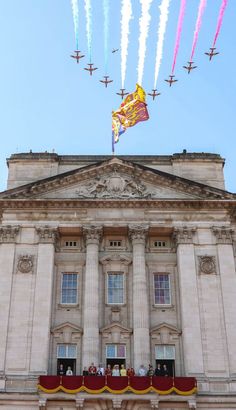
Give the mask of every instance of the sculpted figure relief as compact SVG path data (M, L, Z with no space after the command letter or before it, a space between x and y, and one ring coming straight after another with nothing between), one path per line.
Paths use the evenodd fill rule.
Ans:
M112 176L106 177L98 177L95 179L80 187L76 192L77 196L83 198L144 198L151 197L151 193L147 190L146 186L134 178L128 177L123 177L119 174L117 172L113 172Z

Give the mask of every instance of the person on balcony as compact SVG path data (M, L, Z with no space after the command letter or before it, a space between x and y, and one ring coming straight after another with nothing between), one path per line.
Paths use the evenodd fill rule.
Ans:
M160 363L157 363L156 369L155 370L155 374L154 372L155 376L160 376L158 377L163 376L163 371L162 371Z
M147 376L152 377L154 374L154 370L152 365L150 364L149 363L149 368L147 372Z
M127 372L123 363L121 366L120 372L120 376L127 376Z
M97 369L93 362L92 362L88 370L90 376L96 376L97 373Z
M82 375L84 376L88 376L89 374L87 367L84 367Z
M58 375L63 376L65 373L63 364L60 364L59 367L58 371Z
M99 365L97 369L97 374L96 372L97 376L103 376L104 374L104 367L103 369L102 365Z
M134 368L129 365L127 371L127 376L130 377L134 376L135 374Z
M141 376L146 376L147 372L146 369L143 364L141 365L140 366L138 371L138 375Z
M69 365L66 372L66 376L72 376L73 374L73 372L70 366Z
M112 376L120 376L120 372L119 365L117 364L115 365L114 366L112 370Z
M167 367L167 366L165 363L163 366L163 376L168 377L169 377L169 373Z
M112 365L108 364L106 369L105 370L105 375L108 376L112 376L112 371L111 366Z

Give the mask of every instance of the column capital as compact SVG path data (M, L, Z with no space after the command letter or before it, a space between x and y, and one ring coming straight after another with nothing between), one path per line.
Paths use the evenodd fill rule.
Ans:
M129 225L129 236L133 244L142 243L140 244L145 244L146 239L149 227L148 225L141 224L139 225Z
M58 228L47 226L49 225L44 225L46 226L42 226L36 227L36 231L38 235L39 241L41 243L51 243L55 245L57 240L58 240L59 236L58 232Z
M85 238L87 244L91 244L93 243L98 245L102 237L103 232L103 228L102 226L90 225L85 225L87 226L83 226L83 234Z
M16 242L16 238L20 230L20 226L17 226L7 225L5 226L0 226L0 243L14 243Z
M173 238L177 245L182 244L192 244L193 242L193 238L196 231L196 228L194 227L190 227L184 226L182 227L178 227L174 228L173 237Z
M217 245L218 244L232 244L233 242L233 235L234 231L232 228L223 226L219 227L213 226L211 229L214 235L215 235Z

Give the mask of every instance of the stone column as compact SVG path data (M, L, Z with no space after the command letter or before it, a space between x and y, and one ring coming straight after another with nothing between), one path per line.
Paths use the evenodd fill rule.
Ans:
M84 292L83 317L83 332L82 359L83 366L87 367L93 362L97 366L100 360L99 355L99 299L101 295L99 297L99 244L102 234L102 227L94 226L87 226L83 228L83 232L86 243L86 260Z
M197 282L195 258L194 252L193 237L195 232L195 228L181 227L182 228L175 228L174 235L177 245L177 261L179 281L180 291L181 318L182 328L183 350L184 355L185 375L202 375L204 371L203 358L200 317L199 302L197 290Z
M146 273L145 254L145 244L148 227L143 225L131 225L129 228L129 235L131 239L133 247L133 337L134 361L133 365L136 371L142 363L146 366L150 363L150 346L149 323L149 308Z
M9 320L11 297L12 282L14 266L15 246L17 236L19 232L19 226L12 226L8 225L6 226L1 226L0 229L0 322L1 326L0 335L0 375L4 374L5 368L6 346L7 340L7 336Z
M55 250L54 248L56 241L58 238L58 233L57 228L47 227L49 226L44 226L36 228L39 243L38 246L38 251L37 268L35 290L35 298L33 320L32 342L31 349L30 372L34 374L47 374L48 366L51 320L52 298L52 294L54 270L54 254Z
M235 263L233 249L233 239L232 237L233 231L230 227L213 227L212 231L216 239L218 258L219 267L221 282L222 295L224 310L223 308L226 334L226 340L229 358L229 362L230 376L236 376L236 330L235 323L236 301L236 280Z

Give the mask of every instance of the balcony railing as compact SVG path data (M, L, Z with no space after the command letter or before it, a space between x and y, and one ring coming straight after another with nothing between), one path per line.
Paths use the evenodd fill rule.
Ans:
M163 395L174 393L180 395L191 395L197 392L197 383L195 378L191 377L159 377L155 376L151 377L143 377L135 376L131 377L107 376L40 376L39 379L38 389L47 393L55 393L59 391L74 394L74 393L85 392L92 394L96 394L106 392L116 394L122 394L127 392L131 392L137 394L144 394L154 392Z

